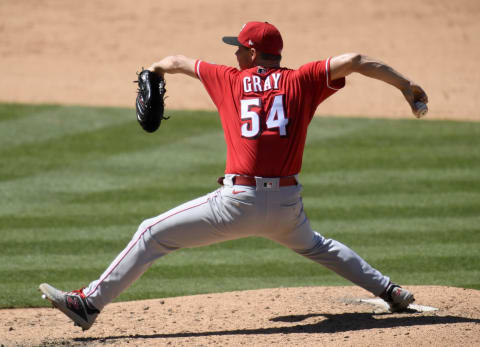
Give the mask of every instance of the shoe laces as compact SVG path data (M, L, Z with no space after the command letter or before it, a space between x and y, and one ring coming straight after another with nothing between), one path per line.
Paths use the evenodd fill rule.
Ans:
M85 287L84 287L80 288L81 289L71 291L70 293L79 295L82 299L86 299L86 297L83 292L83 289L85 289Z

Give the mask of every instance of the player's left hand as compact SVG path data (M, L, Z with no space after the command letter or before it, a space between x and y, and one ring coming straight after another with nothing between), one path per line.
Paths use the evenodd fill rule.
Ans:
M138 83L138 89L136 101L136 110L137 120L144 130L148 132L153 132L157 130L162 120L169 118L164 116L164 101L166 90L166 83L163 77L149 70L142 70L138 75L138 80L133 82Z

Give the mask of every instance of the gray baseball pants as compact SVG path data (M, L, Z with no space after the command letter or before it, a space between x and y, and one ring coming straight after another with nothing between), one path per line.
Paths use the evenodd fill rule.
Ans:
M325 238L313 230L304 211L301 195L301 185L280 187L276 178L257 178L257 187L233 185L232 181L233 175L227 175L222 187L206 195L183 204L156 217L143 221L127 246L116 258L98 280L93 281L83 291L89 303L100 310L126 289L148 269L156 259L181 248L191 248L251 236L265 237L279 243L308 258L326 267L377 296L381 294L389 284L389 279L371 266L352 250L338 241Z

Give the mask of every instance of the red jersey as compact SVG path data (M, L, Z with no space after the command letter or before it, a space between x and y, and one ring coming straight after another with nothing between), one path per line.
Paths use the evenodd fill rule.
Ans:
M236 174L265 177L281 177L294 175L300 172L308 125L312 119L318 105L345 85L345 77L331 82L329 77L330 59L305 64L297 70L283 68L264 68L260 66L240 71L232 67L212 64L197 60L195 64L195 71L219 111L227 147L226 174Z

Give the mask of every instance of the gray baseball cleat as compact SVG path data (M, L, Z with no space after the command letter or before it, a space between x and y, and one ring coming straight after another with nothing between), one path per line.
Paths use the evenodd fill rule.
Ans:
M46 283L42 283L39 287L39 290L43 293L42 298L49 300L53 306L57 308L70 318L76 325L81 327L84 331L89 329L94 322L100 311L94 308L88 306L86 298L81 289L68 292L64 292L53 287Z
M386 301L389 306L389 311L393 313L396 312L403 312L407 311L409 305L415 301L415 299L412 293L396 284L390 282L386 290L379 297Z

